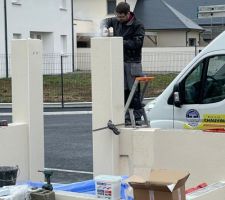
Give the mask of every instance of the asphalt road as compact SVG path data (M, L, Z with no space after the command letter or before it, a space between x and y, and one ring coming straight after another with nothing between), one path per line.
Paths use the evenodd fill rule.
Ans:
M67 170L71 170L73 172L62 172L54 171L52 179L53 182L62 183L68 183L86 180L93 178L91 174L76 173L73 171L93 172L92 139L92 123L91 114L66 114L56 115L52 115L45 115L44 118L45 159L45 168L50 168ZM9 123L13 120L11 116L1 116L2 110L0 112L0 120L7 119Z

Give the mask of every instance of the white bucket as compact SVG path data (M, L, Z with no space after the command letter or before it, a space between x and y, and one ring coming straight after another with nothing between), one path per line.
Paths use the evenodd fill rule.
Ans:
M95 185L96 195L98 199L118 200L120 199L121 182L121 178L122 177L118 176L117 176L102 175L95 177Z

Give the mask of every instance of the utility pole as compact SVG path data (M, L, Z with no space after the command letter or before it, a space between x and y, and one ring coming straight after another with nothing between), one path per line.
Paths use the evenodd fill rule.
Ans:
M71 23L72 28L71 26L72 30L72 71L74 72L75 71L74 60L74 26L73 22L74 20L73 5L73 0L71 0L71 19L72 23L71 21L72 25Z
M6 0L4 0L4 18L5 34L5 54L6 70L6 77L7 79L9 75L8 72L8 40L7 25L7 4Z

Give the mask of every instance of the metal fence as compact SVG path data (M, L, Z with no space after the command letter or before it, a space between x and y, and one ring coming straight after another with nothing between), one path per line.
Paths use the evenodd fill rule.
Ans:
M43 78L44 98L44 102L61 102L63 106L67 102L91 102L91 56L90 49L79 49L74 57L75 62L73 67L72 60L72 55L70 54L63 55L57 54L43 54ZM173 79L186 65L191 60L192 60L198 50L191 48L143 48L143 57L142 61L143 67L143 71L149 74L154 74L155 80L151 83L145 97L155 96L159 95ZM11 78L6 78L5 54L0 54L0 103L7 102L11 102ZM9 77L11 73L10 56L8 56L9 64Z
M90 55L87 59L83 59L83 55L76 55L75 59L74 67L72 61L72 55L70 54L61 55L57 54L44 54L43 57L43 74L44 74L43 78L44 86L43 84L44 90L44 102L61 102L63 107L65 102L91 102L91 75L90 70L83 69L82 71L77 69L77 62L75 61L82 59L86 62L90 60Z

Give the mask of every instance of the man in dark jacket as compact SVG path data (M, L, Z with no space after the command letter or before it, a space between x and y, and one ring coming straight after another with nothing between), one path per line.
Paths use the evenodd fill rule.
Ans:
M113 36L118 36L123 37L124 57L124 86L125 104L127 100L135 79L135 77L142 75L142 67L141 63L142 53L141 55L143 43L145 33L144 28L141 22L137 20L133 12L130 11L130 7L128 3L124 2L120 2L117 6L115 10L116 17L108 18L103 21L102 26L107 30L112 27L113 29ZM133 108L134 110L135 121L138 123L141 119L141 114L142 116L141 109L142 107L140 99L140 88L135 93L131 103L130 108ZM126 114L125 119L128 124L130 122L129 115Z

